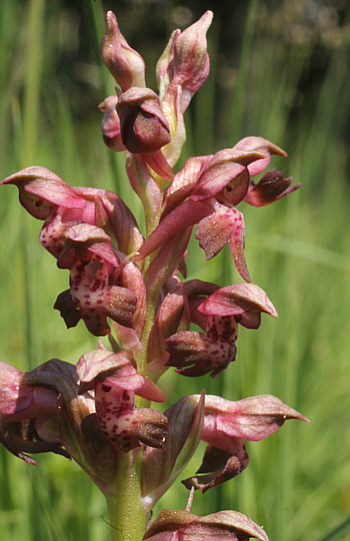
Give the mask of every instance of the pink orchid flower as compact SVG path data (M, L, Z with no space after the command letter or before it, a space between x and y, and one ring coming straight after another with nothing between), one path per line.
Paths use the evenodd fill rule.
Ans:
M94 388L95 394L96 416L100 431L112 445L115 449L127 452L144 444L153 447L164 448L167 431L167 418L160 413L149 408L135 408L135 394L151 401L165 402L168 397L150 380L137 372L132 359L126 352L113 353L100 348L82 356L77 365L77 370L81 383L81 392Z
M55 258L59 257L64 247L64 234L69 227L81 223L102 227L112 234L116 241L118 250L126 254L136 251L142 243L142 236L138 229L135 218L120 197L109 191L90 188L71 188L59 177L44 167L29 167L5 179L0 184L13 184L18 187L20 202L29 213L37 219L45 221L39 239L41 243Z
M111 239L102 229L91 225L81 223L67 229L65 233L66 245L58 260L58 267L70 269L70 289L60 294L55 304L55 308L59 310L68 327L75 326L79 320L83 319L89 331L96 336L104 335L110 333L110 328L107 322L108 317L120 324L129 327L133 327L133 314L135 310L137 299L131 290L119 285L119 262L111 246Z
M205 400L205 414L201 439L209 444L206 450L202 464L196 476L183 481L187 488L193 487L205 491L234 477L243 471L249 463L249 457L245 447L245 441L259 441L269 436L277 430L289 419L297 419L309 422L303 415L285 405L279 398L269 395L256 396L233 402L216 396L206 395ZM197 400L200 401L200 395L195 395Z
M205 334L199 332L187 330L178 332L166 339L167 351L171 354L165 366L175 366L178 373L193 377L203 375L211 372L211 376L215 377L227 367L229 363L235 360L236 352L236 341L239 324L249 328L259 328L262 311L276 318L278 313L264 291L258 285L242 283L229 286L216 290L196 307L196 311L192 309L192 321L201 326L205 330ZM196 312L200 314L196 317Z
M232 149L223 150L212 156L189 159L182 170L176 176L167 192L161 220L157 228L145 241L139 251L139 259L144 258L158 248L165 240L178 234L186 228L191 228L197 223L196 237L206 254L208 260L215 256L225 245L229 243L237 270L246 281L251 282L244 257L244 248L245 236L243 214L234 207L252 191L250 177L262 172L269 163L272 154L286 156L285 152L265 139L254 137L249 137L241 141ZM269 202L276 200L297 188L295 187L282 191L272 190L273 195ZM277 184L285 186L288 181L283 181L275 175Z
M68 400L72 407L75 406L77 418L77 404L74 404L75 392L77 388L77 379L75 366L57 359L53 359L26 373L0 361L0 441L12 453L30 464L36 465L35 461L25 453L33 453L54 452L69 457L69 452L61 446L63 445L58 421L59 397ZM86 394L79 399L82 408L93 407Z

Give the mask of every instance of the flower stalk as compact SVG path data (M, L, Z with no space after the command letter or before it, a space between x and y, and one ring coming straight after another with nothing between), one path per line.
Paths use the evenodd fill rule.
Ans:
M115 481L115 492L111 494L107 494L106 498L110 529L110 541L134 541L142 539L143 535L146 530L150 515L150 511L146 506L142 505L141 492L141 478L142 458L141 453L137 453L135 457L130 453L120 455L118 474ZM136 505L132 502L140 502Z

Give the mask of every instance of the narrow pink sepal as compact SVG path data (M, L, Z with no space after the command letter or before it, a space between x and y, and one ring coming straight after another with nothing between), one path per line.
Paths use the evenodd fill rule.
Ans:
M164 243L159 249L148 268L145 279L146 289L154 295L159 294L162 288L168 279L178 269L188 245L193 227L187 227L187 228L172 236L167 240Z
M141 247L138 254L135 258L137 261L143 259L159 247L165 242L176 234L200 221L204 217L213 212L213 205L211 201L205 201L196 203L190 200L187 200L180 206L175 209L162 220L158 226L144 242Z
M142 154L145 161L150 168L157 174L166 180L171 182L174 178L174 173L163 153L161 149L153 153L146 153Z
M139 269L133 261L128 261L126 264L122 263L119 279L120 285L128 289L134 293L136 300L136 304L135 311L133 315L134 325L135 330L138 340L142 338L143 331L146 319L146 290L142 275ZM125 341L124 347L128 344Z
M166 348L166 339L179 330L179 326L181 323L181 330L188 329L190 325L189 312L185 308L188 304L182 283L174 290L168 293L159 308L155 317L150 334L148 345L148 362L150 363L161 357L165 360Z
M186 130L183 116L181 108L182 96L182 89L180 85L175 86L177 87L172 86L161 101L162 110L169 123L170 128L171 140L169 144L162 149L164 155L171 167L174 167L180 156L182 148L186 140Z
M98 225L111 231L111 236L114 236L117 242L118 249L123 253L127 255L136 251L142 245L143 238L140 232L135 218L130 210L121 198L112 192L106 191L100 197L96 197L96 213L99 219Z

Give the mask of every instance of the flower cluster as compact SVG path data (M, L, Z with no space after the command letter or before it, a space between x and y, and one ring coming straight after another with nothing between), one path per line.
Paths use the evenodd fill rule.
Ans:
M81 319L93 336L109 336L109 349L99 340L98 348L81 356L76 366L54 358L27 374L1 362L0 385L0 441L14 454L32 464L31 453L52 451L75 459L109 499L122 500L124 464L131 475L139 471L138 501L128 502L130 514L135 507L142 509L145 518L192 457L201 439L208 444L198 474L184 481L186 487L205 491L234 477L247 467L249 460L244 441L258 441L276 431L288 419L307 419L273 396L263 395L232 402L216 396L188 395L162 413L150 407L152 402L164 403L168 399L156 383L171 366L182 376L194 377L209 374L214 378L236 358L236 342L239 325L257 330L263 312L277 318L274 306L261 288L251 282L244 255L244 217L236 207L242 200L257 207L271 203L299 188L274 169L267 171L255 185L252 178L264 172L273 155L286 156L282 149L260 137L247 137L234 146L211 155L190 158L176 175L173 170L186 138L184 112L210 72L206 36L213 15L208 10L200 20L184 31L175 30L157 65L158 94L145 86L145 63L122 36L114 13L107 13L107 31L101 43L101 57L117 83L116 95L107 97L99 107L104 114L102 122L103 140L112 151L126 151L126 168L131 186L141 199L145 214L146 232L145 239L131 211L117 194L100 189L72 188L51 171L41 167L29 167L5 179L1 184L16 184L21 203L32 216L44 222L39 242L56 258L58 267L69 270L69 289L59 294L55 305L68 327L74 327ZM172 538L200 539L208 535L234 540L252 537L267 541L266 533L243 514L227 510L201 518L187 511L164 511L148 528L142 539L161 541ZM194 225L197 238L209 261L228 243L242 283L224 287L198 280L186 281L185 255ZM191 330L194 323L201 331Z

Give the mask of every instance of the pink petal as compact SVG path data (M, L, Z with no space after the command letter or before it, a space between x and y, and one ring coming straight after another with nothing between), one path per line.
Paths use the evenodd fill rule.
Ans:
M111 370L119 370L124 367L129 366L135 371L131 364L131 362L127 355L123 352L113 353L107 350L99 348L99 349L91 351L81 356L76 366L77 373L81 382L91 382L101 373Z
M52 205L57 207L61 206L72 209L83 209L86 204L85 200L77 195L67 184L56 175L47 169L42 167L36 167L27 168L5 179L0 184L15 184L19 188L20 194L20 201L27 211L36 218L44 220L48 217Z
M216 429L220 435L220 437L229 442L231 438L240 438L250 441L258 441L267 437L280 428L287 419L298 419L308 422L308 420L298 412L287 406L278 398L271 395L263 395L247 398L236 402L232 402L218 397L207 395L205 407L207 413L203 431L208 430L208 434L215 434ZM215 445L212 439L209 443Z
M284 151L264 138L258 137L248 137L243 139L236 144L234 148L236 150L241 150L245 152L259 152L263 153L266 157L264 159L258 160L248 165L248 169L251 176L254 176L261 173L267 166L269 164L272 154L277 155L284 157L287 155Z
M204 164L212 157L210 156L203 156L201 157L189 158L186 162L184 167L176 174L172 184L167 188L162 219L173 210L186 200L192 193Z
M245 166L241 165L231 158L232 151L228 150L223 150L214 155L203 171L192 194L191 198L195 201L206 199L214 196L223 190L224 187L246 170ZM242 199L248 188L249 178L248 178Z
M129 254L138 250L142 243L143 239L135 219L129 208L125 204L122 199L112 192L105 192L100 198L96 197L96 209L100 219L104 214L107 218L96 225L111 230L111 235L116 239L119 250L125 254Z
M241 324L250 328L257 328L260 323L260 316L256 327L256 314L263 312L267 313L274 317L277 317L277 313L273 305L263 290L258 286L254 284L247 284L241 283L219 289L202 302L198 309L201 312L207 315L227 316L232 315L237 316L241 316L239 320Z

